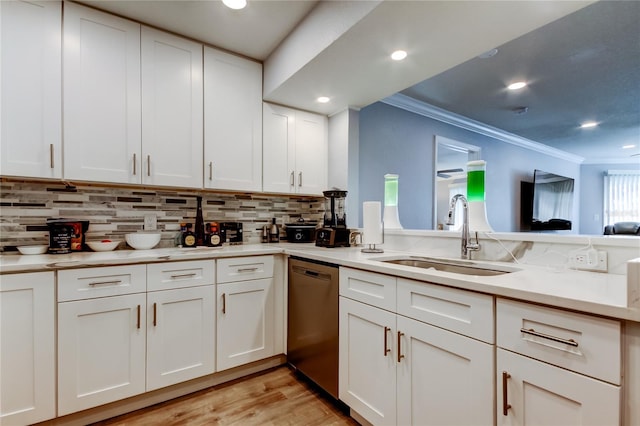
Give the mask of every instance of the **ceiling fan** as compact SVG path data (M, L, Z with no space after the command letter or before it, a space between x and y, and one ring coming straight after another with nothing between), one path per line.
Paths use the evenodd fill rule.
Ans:
M461 168L457 168L453 169L449 169L437 170L437 177L441 177L442 178L447 179L451 177L453 173L460 173L465 171Z

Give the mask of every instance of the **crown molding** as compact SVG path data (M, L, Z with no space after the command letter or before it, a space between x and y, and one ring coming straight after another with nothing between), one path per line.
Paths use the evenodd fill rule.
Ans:
M386 104L449 124L464 129L527 149L568 161L580 164L584 162L584 158L519 136L474 120L415 99L402 94L395 94L379 101Z

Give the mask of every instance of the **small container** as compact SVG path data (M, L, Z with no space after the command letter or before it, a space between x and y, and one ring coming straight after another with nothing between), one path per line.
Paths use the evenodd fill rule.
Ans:
M279 226L276 223L276 218L273 218L269 233L269 242L274 243L275 243L279 242L280 238L279 234L280 234Z
M186 230L183 234L182 239L182 246L185 247L196 247L196 236L192 229L193 224L189 223L186 226Z
M262 227L261 238L262 243L268 243L269 241L269 237L270 227L269 225L265 225Z
M216 222L211 222L208 226L209 232L206 236L207 241L207 245L211 247L218 247L222 245L222 241L219 224Z

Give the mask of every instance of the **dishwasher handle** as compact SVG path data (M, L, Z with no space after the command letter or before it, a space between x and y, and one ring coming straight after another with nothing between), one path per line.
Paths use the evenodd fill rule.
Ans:
M293 267L293 272L296 273L307 276L312 278L326 281L330 281L331 279L331 275L313 270L312 269L308 269L296 266Z

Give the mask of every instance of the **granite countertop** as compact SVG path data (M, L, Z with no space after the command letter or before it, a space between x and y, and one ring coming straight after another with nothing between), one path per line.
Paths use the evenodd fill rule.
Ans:
M629 286L626 275L578 271L565 268L554 268L498 262L478 262L488 266L500 267L516 271L500 275L490 276L467 275L386 263L376 259L413 255L429 257L429 253L415 253L387 250L383 253L362 253L359 247L341 248L327 248L317 247L312 243L281 243L277 244L250 244L226 246L218 248L166 248L147 250L119 250L111 252L85 252L62 255L0 255L0 273L31 272L86 267L243 256L281 254L301 257L324 262L417 280L553 306L616 318L640 322L640 303L629 291Z

